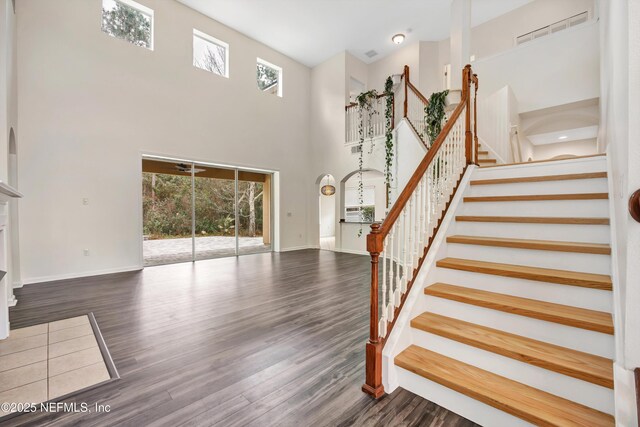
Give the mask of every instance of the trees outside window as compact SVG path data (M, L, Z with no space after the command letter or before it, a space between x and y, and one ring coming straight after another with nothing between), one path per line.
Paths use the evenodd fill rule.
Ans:
M193 42L193 65L204 70L226 77L228 77L228 44L214 38L206 34L194 29Z
M257 83L258 87L261 91L274 94L282 97L282 69L276 66L258 58L257 63Z
M103 0L102 17L102 30L111 36L125 40L135 45L147 48L152 50L152 39L153 11L130 0Z

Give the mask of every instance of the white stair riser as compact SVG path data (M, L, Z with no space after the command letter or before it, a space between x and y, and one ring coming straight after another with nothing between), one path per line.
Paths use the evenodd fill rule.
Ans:
M477 216L481 215L498 216L534 216L573 217L579 215L585 217L608 217L609 204L607 199L596 199L594 200L556 200L534 201L468 202L463 203L457 215L470 215Z
M493 196L512 195L535 194L559 194L582 193L608 193L608 185L606 179L584 179L582 180L558 181L552 181L528 183L515 183L503 184L481 185L470 185L464 196Z
M612 291L602 290L522 279L443 268L437 268L435 272L435 278L439 282L492 292L549 302L594 310L608 312L612 311Z
M520 419L458 392L403 369L398 367L394 367L397 371L399 383L401 387L418 395L440 406L450 410L480 425L495 427L524 427L533 425Z
M579 253L524 249L450 243L447 247L447 256L451 257L481 261L531 266L545 268L567 270L580 272L611 275L611 263L609 255Z
M451 317L511 333L562 346L608 358L613 358L614 348L613 336L606 334L563 325L522 316L435 297L427 296L427 306L429 312Z
M610 239L609 225L554 224L508 223L478 222L456 221L448 235L452 235L456 234L461 235L484 236L525 239L556 240L577 242L600 243L609 243ZM504 211L501 216L506 216Z
M608 388L545 369L488 351L414 328L414 344L507 378L596 409L610 414L614 414L614 399L613 390Z
M488 179L554 175L580 173L602 172L606 172L607 168L606 161L607 160L603 157L575 160L569 160L560 162L534 163L521 165L503 166L492 168L479 168L474 174L473 179Z

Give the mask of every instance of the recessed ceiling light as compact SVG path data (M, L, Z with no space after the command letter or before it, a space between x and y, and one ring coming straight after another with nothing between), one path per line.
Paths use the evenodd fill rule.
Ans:
M559 140L563 140L568 138L568 136L564 135L558 137Z
M400 33L393 36L392 39L393 43L400 45L404 40L405 38L405 35Z

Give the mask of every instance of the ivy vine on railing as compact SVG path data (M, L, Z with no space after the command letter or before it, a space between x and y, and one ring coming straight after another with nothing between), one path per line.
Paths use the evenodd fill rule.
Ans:
M429 148L440 133L443 125L446 114L445 109L445 100L449 92L448 90L440 92L435 92L430 96L429 101L425 109L425 118L426 128L429 144Z
M390 194L391 192L391 184L393 179L392 174L392 168L394 151L393 132L393 109L394 105L393 86L393 80L390 75L385 81L384 94L386 96L385 111L385 182L387 194L386 207L389 208L391 200Z
M359 138L358 145L359 149L358 170L359 181L358 184L358 203L361 208L364 203L363 168L364 143L368 137L371 141L371 152L373 149L373 139L374 135L373 122L373 116L378 113L374 108L378 98L378 92L374 89L360 94L356 97L356 102L358 106L358 130ZM362 227L359 228L358 237L362 236ZM365 125L365 113L367 121Z

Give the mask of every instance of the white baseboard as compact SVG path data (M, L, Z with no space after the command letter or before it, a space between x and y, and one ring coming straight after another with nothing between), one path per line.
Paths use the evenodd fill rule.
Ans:
M370 256L369 252L365 251L354 250L348 249L335 248L334 252L338 252L345 253L359 255Z
M626 369L618 363L614 363L614 382L615 404L615 416L616 426L621 427L638 427L639 424L636 403L635 378L634 371Z
M15 289L22 288L23 286L23 282L19 281L18 282L14 282L13 285L13 289Z
M23 279L22 283L25 285L35 284L48 282L73 279L89 277L105 275L125 272L138 271L143 269L143 267L138 265L139 266L134 266L118 268L99 270L77 273L73 273L58 275L45 276Z
M286 248L282 248L278 251L280 252L288 252L301 250L312 249L320 249L320 245L305 245L301 246L291 247Z

